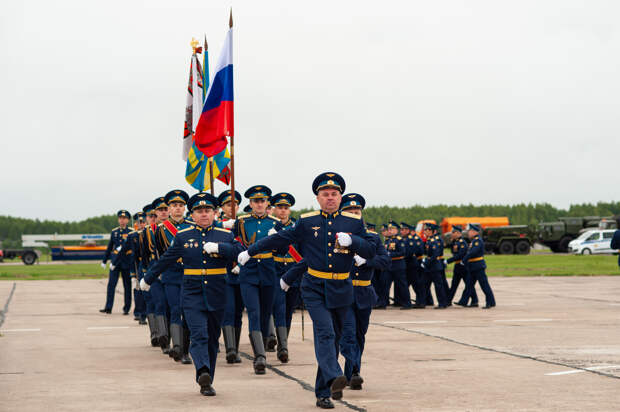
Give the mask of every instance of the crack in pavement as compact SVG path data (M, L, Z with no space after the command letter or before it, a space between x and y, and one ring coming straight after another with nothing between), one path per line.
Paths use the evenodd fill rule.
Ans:
M10 293L5 304L3 309L1 310L0 311L0 327L2 326L4 322L6 317L6 313L8 312L8 308L14 294L15 288L16 290L16 283L14 282Z

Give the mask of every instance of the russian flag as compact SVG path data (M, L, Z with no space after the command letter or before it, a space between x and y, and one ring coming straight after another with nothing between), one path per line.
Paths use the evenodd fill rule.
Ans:
M234 136L233 83L233 64L232 27L227 34L222 52L215 68L216 73L209 87L201 115L194 134L194 141L199 150L207 156L211 157L223 151L227 145L227 136Z

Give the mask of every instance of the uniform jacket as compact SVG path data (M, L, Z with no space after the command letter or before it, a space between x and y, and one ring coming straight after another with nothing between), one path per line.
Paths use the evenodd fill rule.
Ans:
M461 261L467 252L468 248L467 242L461 237L454 241L452 245L452 257L448 258L447 261L449 263L457 263L455 264L461 263Z
M385 248L391 260L391 265L388 270L395 271L400 271L406 269L406 263L405 259L406 255L406 246L404 241L402 237L398 235L386 238L385 243Z
M482 270L486 269L486 264L484 258L484 243L481 237L478 235L472 239L466 254L463 258L462 261L470 272Z
M426 247L426 252L425 267L427 271L442 271L444 268L443 258L444 242L439 235L436 234L427 239L425 247Z
M288 251L288 248L287 248L274 252L274 259L276 271L277 276L280 277L286 273L291 266L295 263L295 259L292 257ZM294 226L296 222L294 219L290 219L286 224L282 224L281 230L291 230ZM298 281L293 284L288 286L296 287L300 287L300 282ZM297 245L293 245L297 250Z
M155 233L155 242L158 254L158 256L162 256L175 238L177 232L192 226L182 218L177 222L170 218L159 224ZM173 283L180 284L182 280L184 267L181 259L179 259L175 265L169 265L166 270L162 274L161 279L163 283Z
M378 298L375 289L371 284L365 285L355 284L355 281L371 282L373 278L375 270L379 271L386 270L390 267L391 260L379 236L375 233L369 232L373 239L376 255L372 258L367 260L365 264L358 266L353 265L350 273L354 285L353 289L354 293L354 305L360 309L365 309L373 307L376 303Z
M126 250L124 253L117 257L117 256L122 248L123 244L126 240L128 235L132 230L127 227L123 230L119 227L115 227L111 232L110 239L102 262L106 263L111 257L116 259L112 259L111 263L120 269L128 270L130 266L130 258L131 250Z
M131 275L134 276L136 275L140 261L139 238L141 232L135 231L131 231L127 236L126 240L122 242L122 247L118 254L112 256L111 263L116 266L118 261L122 255L128 256L129 263L128 264L129 270ZM130 251L130 253L126 252Z

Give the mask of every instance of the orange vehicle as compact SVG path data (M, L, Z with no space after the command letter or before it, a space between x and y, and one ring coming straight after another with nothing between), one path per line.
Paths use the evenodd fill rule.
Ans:
M425 219L417 222L415 230L417 234L421 237L424 242L426 241L426 237L424 236L423 229L425 223L431 223L436 224L436 221L432 219Z
M509 221L508 217L448 217L443 219L440 225L442 233L449 233L452 229L453 225L460 225L464 228L467 224L472 223L480 224L483 229L490 227L509 226Z

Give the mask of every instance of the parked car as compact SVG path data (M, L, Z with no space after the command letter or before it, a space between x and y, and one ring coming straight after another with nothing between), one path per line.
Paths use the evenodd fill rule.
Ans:
M588 230L575 239L569 242L568 247L569 251L575 254L582 254L586 255L591 254L607 254L615 252L610 245L615 230Z

